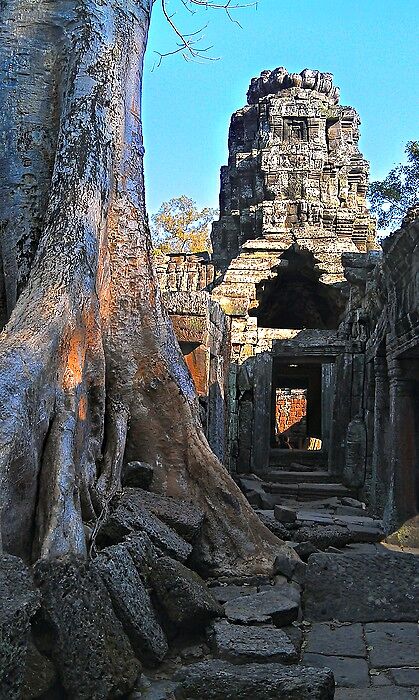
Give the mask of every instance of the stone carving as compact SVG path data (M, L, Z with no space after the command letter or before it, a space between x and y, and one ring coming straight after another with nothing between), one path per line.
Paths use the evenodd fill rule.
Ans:
M256 104L260 98L270 94L277 94L279 91L291 88L301 88L318 92L327 96L332 104L337 104L339 100L339 88L333 86L333 75L330 73L322 73L318 71L308 69L304 69L301 73L295 73L289 74L285 68L280 67L272 71L262 71L260 78L253 78L247 95L249 104Z

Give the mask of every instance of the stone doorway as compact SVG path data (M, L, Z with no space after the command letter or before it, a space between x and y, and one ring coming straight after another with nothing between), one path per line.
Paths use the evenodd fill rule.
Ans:
M322 364L312 364L282 363L274 360L272 374L271 419L271 447L287 450L320 450L322 446Z

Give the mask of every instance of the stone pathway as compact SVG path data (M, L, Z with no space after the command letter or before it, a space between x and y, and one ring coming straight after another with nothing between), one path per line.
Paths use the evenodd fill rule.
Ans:
M330 668L334 674L336 686L335 699L340 700L351 700L355 698L384 700L389 699L412 700L419 697L419 641L417 625L419 593L419 551L407 553L397 548L388 548L382 545L353 545L339 554L316 554L309 558L304 595L304 638L301 661L311 667Z
M294 464L293 470L283 471L276 481L265 482L251 476L240 479L240 483L262 520L302 557L296 561L283 554L276 558L275 576L209 581L211 593L224 610L224 617L207 625L204 638L172 645L169 656L158 670L150 670L131 700L249 700L282 699L317 700L419 700L419 642L418 638L419 550L405 550L380 543L383 537L382 523L370 515L364 505L322 471L299 471Z

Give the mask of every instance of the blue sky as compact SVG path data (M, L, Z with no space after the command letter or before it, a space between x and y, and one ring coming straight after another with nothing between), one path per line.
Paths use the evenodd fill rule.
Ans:
M169 10L177 10L176 21L187 33L208 22L203 44L213 44L212 54L221 60L199 64L184 61L180 55L165 58L159 68L152 69L157 57L156 51L165 52L175 49L176 39L161 13L160 0L156 0L146 58L144 82L143 119L146 154L145 165L148 209L152 215L164 200L183 194L190 196L202 206L218 206L219 167L226 163L228 130L231 114L246 103L246 92L251 79L263 70L283 65L291 72L298 72L306 67L334 73L334 81L341 89L341 103L355 107L361 116L361 149L371 164L371 179L382 179L393 165L402 160L406 141L419 138L418 77L419 0L413 0L292 0L259 0L258 10L251 8L235 11L243 29L230 22L222 11L200 9L192 18L182 7L180 0L168 0Z

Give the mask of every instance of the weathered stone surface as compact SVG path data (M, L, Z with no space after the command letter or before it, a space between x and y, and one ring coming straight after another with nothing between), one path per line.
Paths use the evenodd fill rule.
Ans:
M335 680L336 685L340 687L351 687L358 688L360 693L369 685L368 665L365 659L333 655L329 656L320 654L304 653L303 658L303 662L309 666L323 668L328 668L332 670Z
M341 625L338 623L314 623L307 635L305 651L309 653L343 656L354 657L366 657L366 649L363 637L363 630L362 625L358 623Z
M209 621L224 614L223 609L213 596L203 580L194 572L188 569L180 563L168 557L162 557L156 564L153 569L150 580L159 601L171 621L182 628L201 628Z
M40 560L35 567L35 580L42 593L42 609L54 636L53 659L62 683L69 696L78 700L96 700L123 695L132 689L140 669L139 661L135 658L132 648L120 622L115 615L109 594L95 567L76 557L50 560Z
M146 576L151 568L160 556L164 555L158 548L154 546L147 534L144 532L136 532L136 533L129 535L124 538L124 543L130 554L137 569L142 576Z
M192 546L188 543L158 518L147 510L142 504L141 499L137 497L135 489L128 489L115 502L111 513L102 527L99 534L101 541L108 543L119 542L128 535L137 532L143 532L147 534L153 544L170 556L181 561L186 561L192 550Z
M311 555L319 552L318 548L310 542L301 542L294 545L293 547L296 552L303 562L307 562L309 557Z
M274 573L283 575L290 579L297 581L299 583L303 583L305 578L306 568L307 565L297 557L291 558L287 552L283 552L277 556L274 563Z
M274 515L276 519L280 522L285 523L292 523L297 519L297 515L295 510L284 506L278 505L274 505Z
M149 593L140 577L125 543L104 549L94 561L94 565L104 581L109 591L114 608L135 651L140 658L149 663L155 664L161 662L168 650L167 640L153 607Z
M0 697L9 700L19 700L21 696L29 650L30 634L30 620L36 612L40 604L40 594L35 588L32 576L27 566L19 558L6 554L0 554Z
M369 557L359 554L343 554L338 556L323 553L314 555L309 559L304 596L305 606L305 614L308 619L320 621L337 619L343 621L363 622L368 621L417 621L417 606L416 602L419 598L419 558L411 554L389 553Z
M336 689L334 700L362 700L388 700L412 700L416 700L416 694L406 689L392 686L388 687L369 688L355 689L344 688L340 689ZM360 694L362 691L362 697Z
M385 668L393 666L419 666L419 644L418 627L417 623L407 623L370 623L365 625L365 636L367 644L370 649L369 653L371 665L376 668Z
M126 489L127 496L133 499L133 502L138 502L167 525L177 532L180 536L188 542L192 542L199 534L202 528L205 517L203 511L198 508L188 501L162 496L139 489Z
M227 602L235 599L241 596L251 595L257 593L257 588L254 586L241 586L232 584L231 585L212 587L209 589L214 598L220 603L223 604Z
M152 482L154 470L151 464L139 461L131 461L131 462L124 464L122 471L122 483L124 487L138 487L144 489L148 489Z
M289 637L282 630L263 626L247 626L230 624L226 620L213 623L208 632L210 643L217 657L235 663L268 662L290 663L298 660L298 655L294 646Z
M32 700L43 697L54 685L56 678L56 672L54 666L51 661L41 654L32 641L29 646L22 692L22 697L26 700Z
M272 587L272 590L258 593L254 595L241 597L231 601L225 605L225 612L227 617L230 621L242 624L265 623L273 622L277 626L284 626L289 624L297 618L299 608L298 603L292 600L281 593L281 587Z
M389 673L393 680L396 685L406 687L419 687L419 664L418 660L415 661L416 667L407 668L390 668Z
M175 679L179 684L175 692L176 700L236 700L309 700L332 700L334 693L334 680L331 672L318 669L311 669L300 666L288 667L278 664L251 664L236 666L227 662L215 660L190 666L181 670L176 674Z

